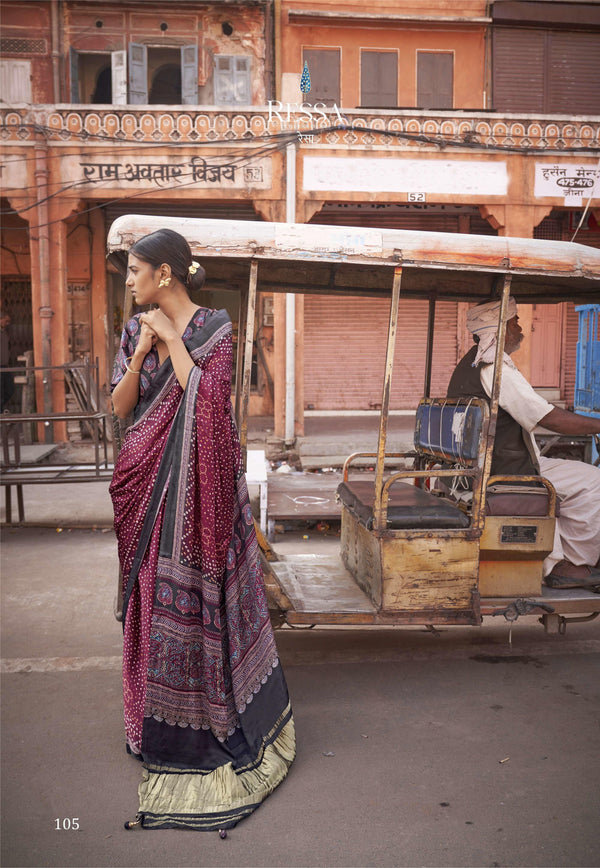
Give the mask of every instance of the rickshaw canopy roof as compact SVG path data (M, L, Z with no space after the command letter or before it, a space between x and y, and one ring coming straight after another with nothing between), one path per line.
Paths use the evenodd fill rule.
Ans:
M600 250L571 242L421 231L229 220L218 220L137 215L122 215L110 227L107 244L109 257L121 272L125 272L127 251L140 238L161 228L170 228L184 236L207 272L207 288L241 290L246 288L251 259L258 261L258 289L262 291L375 296L390 295L393 267L403 266L401 296L412 298L439 298L459 301L482 300L500 291L503 276L508 273L512 275L511 292L520 302L571 301L585 303L600 301Z

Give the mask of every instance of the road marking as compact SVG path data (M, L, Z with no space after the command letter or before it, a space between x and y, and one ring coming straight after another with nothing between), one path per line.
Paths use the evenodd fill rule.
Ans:
M539 657L600 654L600 640L592 639L537 643L524 641L521 647L493 643L448 645L442 644L432 645L428 648L416 648L405 645L398 645L387 648L358 648L350 649L345 645L339 648L332 646L324 648L315 642L315 647L293 647L287 640L292 637L286 630L286 637L281 633L276 634L280 650L280 656L285 666L327 664L387 663L437 659L441 660L495 657L513 657L525 654L532 658ZM120 671L122 664L122 656L88 657L7 658L0 660L0 674L10 674L29 672L39 672ZM312 641L318 635L311 631Z

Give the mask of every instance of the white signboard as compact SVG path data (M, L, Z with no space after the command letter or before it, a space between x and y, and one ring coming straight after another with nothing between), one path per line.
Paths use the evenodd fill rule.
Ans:
M536 198L549 196L563 198L566 205L577 205L590 198L600 196L600 170L598 165L582 164L564 164L535 163L535 179L534 194Z
M174 157L155 156L145 153L137 155L115 153L64 157L61 163L61 176L65 184L80 178L79 190L88 186L115 187L122 189L146 189L150 188L174 190L183 187L211 189L234 188L247 188L270 189L272 173L270 159L247 161L219 157L210 155L205 157L180 154Z
M313 157L305 156L304 161L304 173L303 186L305 191L331 191L438 194L457 195L502 196L507 195L508 177L506 162L501 161L483 161L435 160L429 159L413 160L397 158L363 158Z

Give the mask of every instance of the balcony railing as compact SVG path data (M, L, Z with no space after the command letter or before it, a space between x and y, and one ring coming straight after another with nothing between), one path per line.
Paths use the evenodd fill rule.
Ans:
M224 109L217 107L171 107L158 109L132 106L112 107L61 105L38 105L0 111L0 139L6 143L30 143L42 137L49 142L128 142L160 144L195 144L260 140L283 132L313 134L312 143L326 143L332 145L374 145L391 149L413 148L417 143L441 146L496 148L518 151L542 150L555 151L592 150L600 147L600 116L546 116L522 113L498 114L494 112L449 110L445 111L334 109L310 113L273 106Z

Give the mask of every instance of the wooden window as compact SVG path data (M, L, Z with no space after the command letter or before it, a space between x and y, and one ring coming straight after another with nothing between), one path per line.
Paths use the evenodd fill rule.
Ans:
M111 71L112 103L115 105L122 105L127 103L127 52L123 50L112 52L111 61Z
M398 54L394 51L378 51L363 49L360 54L361 107L388 108L393 108L397 106Z
M198 48L196 44L178 47L169 46L158 47L135 43L131 43L126 50L113 51L109 54L70 51L70 68L71 102L76 103L110 103L114 105L155 103L162 104L198 104Z
M198 104L198 48L197 44L181 47L181 82L182 104Z
M3 59L0 63L0 90L4 102L8 104L31 103L32 99L31 82L31 60L21 60Z
M251 105L250 57L234 55L216 55L215 60L215 73L214 77L215 101L217 105Z
M453 66L454 58L451 52L439 52L417 51L417 107L424 109L453 109Z
M305 100L313 105L319 102L327 105L340 104L340 49L303 49L303 62L308 64L311 82L311 91L305 96Z
M148 104L148 70L147 47L145 44L130 43L128 50L128 62L129 104Z

